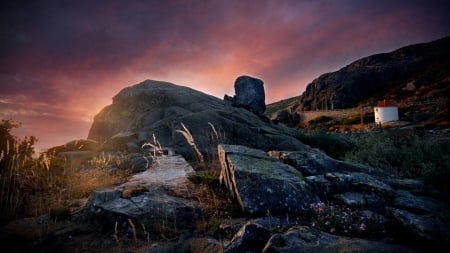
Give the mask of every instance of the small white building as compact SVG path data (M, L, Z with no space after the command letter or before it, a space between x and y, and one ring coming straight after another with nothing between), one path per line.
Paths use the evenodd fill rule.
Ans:
M377 106L374 107L375 123L380 124L392 121L397 121L399 120L398 113L398 107L385 100L379 102Z

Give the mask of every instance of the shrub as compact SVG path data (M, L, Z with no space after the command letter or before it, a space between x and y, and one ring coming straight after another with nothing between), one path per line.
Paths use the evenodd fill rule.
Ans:
M351 125L360 124L361 122L361 120L360 115L355 115L351 116L341 119L340 124L343 125Z
M381 133L370 133L355 137L351 139L355 148L345 156L346 160L359 163L366 164L385 171L396 176L423 179L427 182L432 184L440 189L449 191L450 189L447 182L450 180L450 170L447 165L450 164L450 151L449 142L435 137L422 137L414 133L405 133L393 131L385 131Z
M352 150L353 146L351 142L344 138L339 135L331 134L324 131L320 131L310 134L300 133L295 137L305 144L306 144L314 148L318 148L324 151L328 155L336 159L342 159L345 157L346 153Z
M308 120L308 124L321 124L329 122L333 120L334 119L328 116L320 116L318 117L313 119L309 121Z

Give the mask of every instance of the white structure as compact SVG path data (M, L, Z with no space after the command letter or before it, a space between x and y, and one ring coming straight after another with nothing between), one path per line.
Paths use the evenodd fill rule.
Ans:
M375 123L380 124L392 121L397 121L399 120L398 113L398 107L393 105L387 101L383 99L378 105L374 107L375 121Z

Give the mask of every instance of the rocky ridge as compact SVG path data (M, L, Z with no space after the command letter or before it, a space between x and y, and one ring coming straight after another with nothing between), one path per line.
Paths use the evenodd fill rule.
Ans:
M298 97L278 103L268 104L269 117L290 125L297 125L300 119L298 115L306 111L345 109L360 106L373 106L383 99L387 99L399 106L401 120L424 122L431 119L438 124L444 124L449 115L448 106L450 71L450 36L427 43L417 44L404 47L389 53L377 54L360 59L334 72L323 74L308 84L305 91Z

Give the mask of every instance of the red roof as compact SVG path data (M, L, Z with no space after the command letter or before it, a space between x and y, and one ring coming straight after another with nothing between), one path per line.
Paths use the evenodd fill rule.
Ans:
M386 100L382 100L384 101L380 101L377 105L377 107L393 107L394 105L388 101Z

